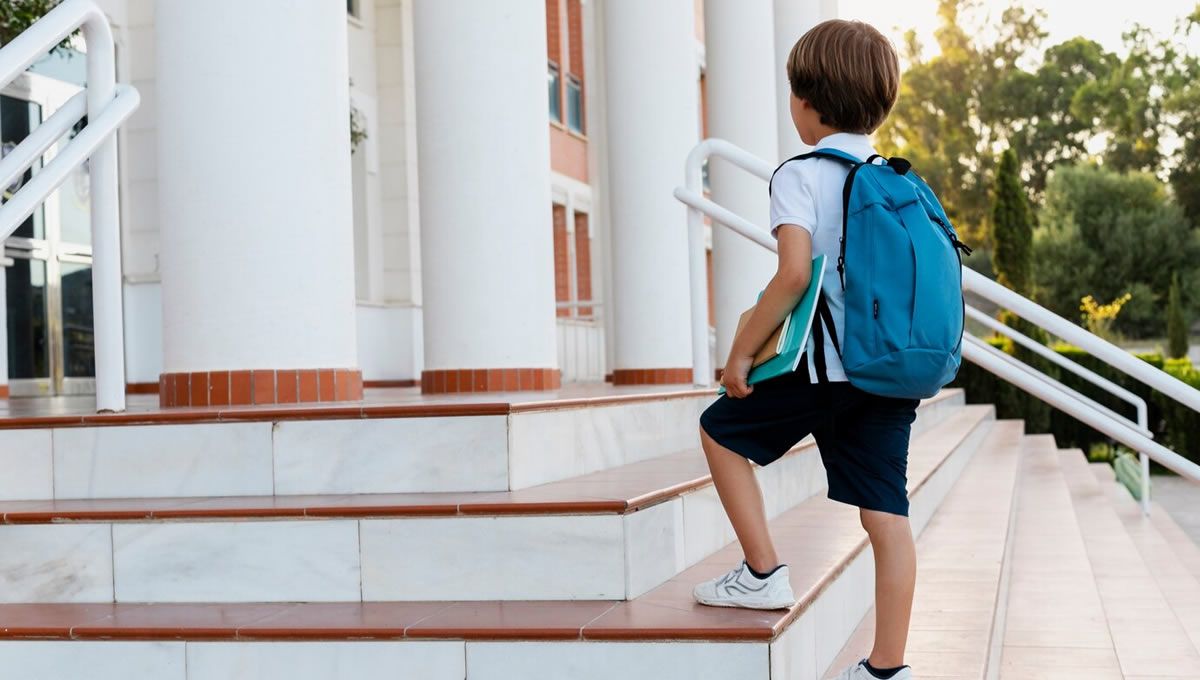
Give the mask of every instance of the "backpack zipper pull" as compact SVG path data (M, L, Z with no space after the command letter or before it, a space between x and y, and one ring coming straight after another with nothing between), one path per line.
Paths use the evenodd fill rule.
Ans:
M877 319L879 316L879 304L878 300L873 300L873 317Z

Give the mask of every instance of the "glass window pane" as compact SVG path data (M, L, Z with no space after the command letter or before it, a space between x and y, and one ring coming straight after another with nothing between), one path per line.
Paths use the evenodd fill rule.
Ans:
M41 120L41 108L37 104L21 99L0 95L0 157L6 155L28 136L31 131ZM38 209L15 230L13 235L26 238L45 239L42 207ZM5 201L31 178L33 173L32 168L10 186L0 188L0 196ZM40 168L40 161L34 163L33 168Z
M93 377L95 373L93 311L92 302L92 268L88 265L69 263L63 263L61 267L61 288L63 317L64 373L65 377Z
M578 133L583 133L583 116L582 87L578 80L569 77L567 81L567 99L568 125L570 129Z
M548 83L549 113L551 121L562 122L561 95L561 85L560 74L557 66L550 64L548 71Z
M14 265L5 268L7 313L8 375L12 379L49 378L46 269L45 261L14 258Z

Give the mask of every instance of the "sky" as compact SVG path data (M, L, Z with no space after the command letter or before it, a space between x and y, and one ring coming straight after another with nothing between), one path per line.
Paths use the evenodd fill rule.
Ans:
M1047 15L1043 28L1049 33L1046 46L1080 35L1093 39L1108 49L1121 52L1121 34L1136 22L1150 28L1158 35L1166 36L1172 31L1177 18L1189 14L1196 6L1198 0L1143 0L1131 2L1108 2L1104 0L1022 0L1025 7L1045 9ZM840 18L861 20L872 24L897 41L906 29L915 28L928 56L934 53L933 32L937 25L936 12L937 0L838 0ZM984 10L997 17L1013 0L982 0Z

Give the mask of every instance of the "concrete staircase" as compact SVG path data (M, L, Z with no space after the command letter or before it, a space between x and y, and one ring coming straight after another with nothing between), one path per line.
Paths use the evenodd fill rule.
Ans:
M382 407L345 414L320 410L195 415L191 422L129 418L87 422L7 421L0 431L0 455L48 461L49 486L6 486L0 510L0 668L21 669L21 678L326 679L413 679L817 678L864 654L870 639L873 563L854 509L823 498L824 476L814 444L807 440L776 464L758 470L777 542L801 601L791 611L757 612L700 607L691 601L691 585L735 566L741 556L696 446L695 420L710 394L681 392L504 404L473 402ZM995 421L991 406L965 406L961 392L949 390L921 405L910 451L909 493L922 564L909 658L923 677L1066 677L1053 670L1084 648L1080 669L1112 660L1131 678L1190 663L1196 652L1200 549L1181 545L1164 517L1143 520L1132 501L1109 491L1078 453L1058 453L1049 437L1024 435L1020 421ZM1156 653L1148 632L1188 655Z

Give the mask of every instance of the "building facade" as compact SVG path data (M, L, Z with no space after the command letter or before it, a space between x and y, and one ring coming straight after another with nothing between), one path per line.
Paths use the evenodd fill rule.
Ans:
M837 11L828 0L505 0L398 0L242 1L104 0L118 43L118 78L139 88L144 103L119 136L127 375L130 391L160 394L165 406L355 399L365 386L420 385L425 393L551 389L565 382L688 383L691 375L685 210L670 194L682 181L683 157L705 135L724 137L768 159L795 153L782 60L802 31ZM8 377L13 395L86 393L90 387L90 261L85 170L7 243ZM716 229L711 238L713 351L724 356L737 316L772 273L770 257ZM4 144L14 143L76 91L82 66L56 56L8 88L0 99ZM765 222L766 202L760 183L718 164L710 172L711 189L724 205Z

